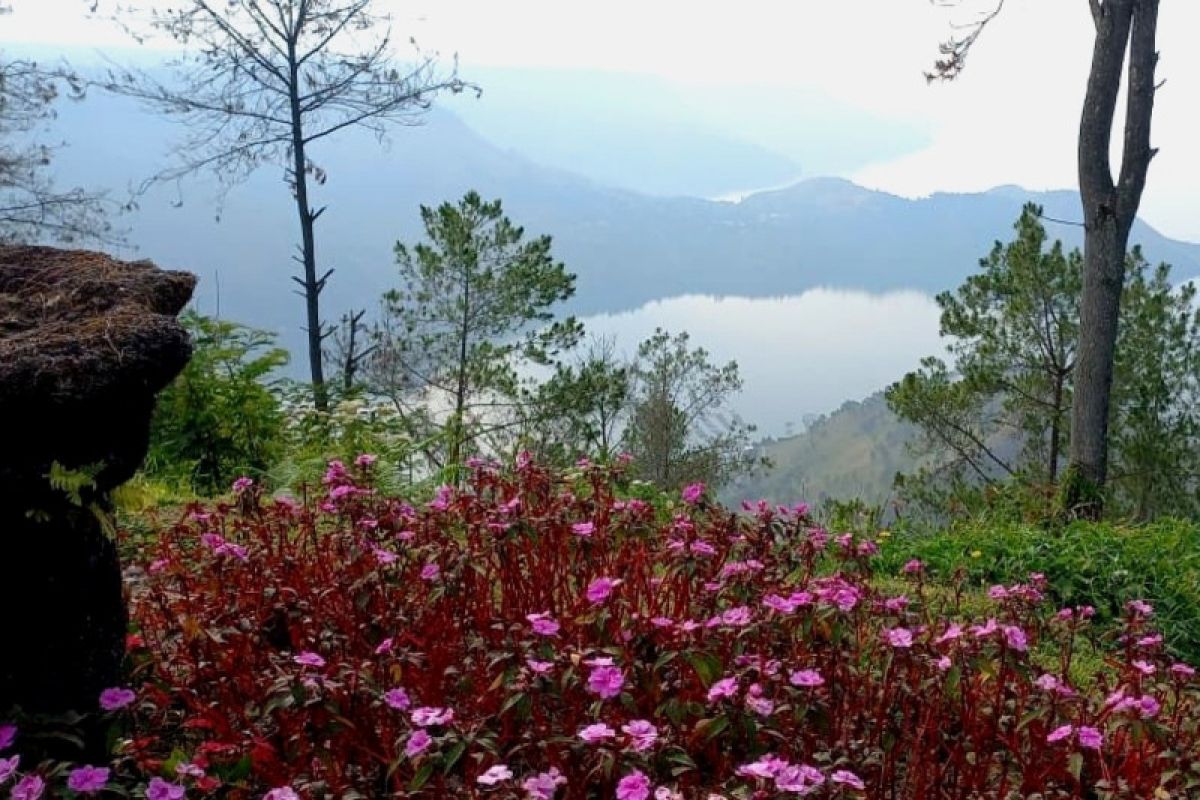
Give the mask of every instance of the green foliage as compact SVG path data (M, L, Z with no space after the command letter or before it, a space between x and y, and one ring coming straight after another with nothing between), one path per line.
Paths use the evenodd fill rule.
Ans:
M633 455L636 468L644 478L666 491L697 480L718 487L739 474L752 471L757 462L749 443L755 426L746 424L728 408L729 399L743 388L736 361L717 366L704 348L693 348L686 331L674 336L658 328L653 336L641 344L632 371L632 399L630 415L623 437L625 449Z
M1070 413L1079 330L1077 312L1082 290L1082 259L1078 252L1065 253L1059 242L1047 247L1038 207L1027 205L1016 225L1017 237L1007 245L997 243L978 274L972 275L954 292L940 294L941 328L952 364L932 356L886 391L887 404L900 418L921 430L923 454L930 460L919 473L899 483L908 500L941 513L992 508L997 494L1009 501L1016 518L1053 515L1070 434ZM1110 510L1139 518L1196 513L1200 442L1200 327L1192 288L1172 289L1166 264L1151 273L1137 248L1128 257L1112 397Z
M281 401L271 381L272 373L287 362L287 352L274 346L274 335L235 323L206 317L189 310L181 319L192 338L194 354L186 368L159 397L152 424L150 447L145 469L152 478L191 485L198 493L210 494L225 491L233 480L241 475L261 476L282 453L284 417Z
M377 347L368 367L370 390L391 399L411 427L423 437L442 431L445 449L432 455L435 466L458 465L465 448L487 433L513 424L510 415L520 396L522 364L550 365L557 355L577 343L582 331L575 319L556 320L552 307L574 295L574 277L551 255L548 235L525 241L523 230L503 215L500 201L484 202L476 192L469 192L459 203L420 208L427 240L412 247L399 243L395 246L401 286L384 296L384 319L375 338Z
M966 586L980 588L1026 580L1030 572L1045 573L1054 601L1062 605L1094 605L1100 619L1113 620L1121 615L1127 600L1147 599L1156 607L1156 623L1163 629L1172 650L1193 661L1200 656L1200 524L1166 519L1143 525L1125 525L1076 521L1056 530L1031 524L970 520L932 534L907 525L896 529L883 549L880 572L896 574L911 557L923 560L934 581L946 582L961 570Z
M92 464L72 469L66 467L56 461L51 464L47 478L51 488L66 495L68 499L73 505L82 506L87 502L85 495L89 495L96 486L96 478L104 468L103 463Z

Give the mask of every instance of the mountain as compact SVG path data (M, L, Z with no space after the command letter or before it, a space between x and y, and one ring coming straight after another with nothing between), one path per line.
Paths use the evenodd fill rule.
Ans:
M799 435L767 439L757 445L758 452L770 460L771 466L759 474L743 478L722 490L721 500L735 504L744 499L766 499L773 503L818 502L826 498L859 498L869 504L882 504L889 498L896 473L915 471L920 461L909 451L919 434L915 427L898 419L888 408L881 391L861 401L848 401L836 410L813 421Z
M1050 215L1069 220L1079 216L1074 192L1027 193L1010 187L979 194L940 194L916 201L868 190L840 179L810 179L784 189L755 193L736 203L677 197L654 197L601 184L491 144L450 113L435 110L423 126L397 129L383 145L367 134L352 133L322 142L312 155L329 177L314 189L315 205L329 205L318 226L319 264L336 269L323 300L328 319L351 307L371 307L394 280L392 246L419 235L418 205L458 199L468 188L504 200L506 212L530 232L552 234L556 253L578 277L578 291L570 310L582 314L635 308L649 301L684 293L760 297L795 294L818 285L876 291L907 288L935 292L957 285L997 239L1006 239L1025 199L1043 203ZM297 234L294 212L281 170L266 165L229 191L218 213L214 200L220 189L210 177L161 188L140 199L137 210L124 219L136 249L124 253L200 274L199 309L280 331L287 346L300 345L302 309L289 279ZM164 164L174 126L125 101L98 95L83 103L63 105L54 135L74 144L59 154L54 165L63 184L122 188ZM1169 240L1139 221L1133 235L1152 260L1171 260L1180 279L1200 275L1200 246ZM1051 232L1078 245L1080 228L1054 225Z

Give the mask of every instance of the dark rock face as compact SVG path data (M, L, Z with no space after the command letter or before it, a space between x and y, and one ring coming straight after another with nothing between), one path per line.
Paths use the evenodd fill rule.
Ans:
M177 375L191 355L188 337L175 318L190 298L196 279L188 273L162 271L148 262L126 263L97 253L38 247L0 247L0 423L5 431L0 450L0 600L9 628L0 639L0 719L14 706L29 714L95 711L100 690L120 684L126 621L117 551L104 531L109 492L132 476L145 456L155 395ZM48 477L53 465L89 476L77 499L51 487Z

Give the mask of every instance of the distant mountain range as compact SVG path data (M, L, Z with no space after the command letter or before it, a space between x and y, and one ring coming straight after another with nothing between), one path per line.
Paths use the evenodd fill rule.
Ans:
M319 262L336 270L323 301L329 319L352 307L374 308L380 293L394 284L393 244L419 235L418 205L458 199L468 188L503 200L508 214L532 234L549 233L555 238L555 252L578 277L578 292L570 307L576 313L618 311L682 293L754 296L790 295L819 285L877 291L905 288L934 292L958 285L997 239L1008 238L1023 201L1043 203L1049 215L1068 220L1079 218L1074 192L1030 193L1010 186L979 194L941 194L914 201L868 190L841 179L813 178L783 189L756 193L737 203L682 197L654 197L600 184L491 144L450 113L435 110L423 126L399 129L383 147L370 136L353 134L323 143L313 155L330 177L315 190L315 204L330 207L319 223ZM217 220L214 181L202 180L154 191L127 220L134 255L200 274L199 309L279 331L286 346L300 345L302 310L289 279L297 234L293 207L280 170L266 166L230 192ZM72 144L54 163L63 183L122 188L162 164L173 126L123 100L98 96L64 107L55 133ZM1179 279L1200 276L1200 245L1170 240L1140 222L1132 235L1152 259L1173 262ZM1051 233L1077 245L1080 228L1052 224Z

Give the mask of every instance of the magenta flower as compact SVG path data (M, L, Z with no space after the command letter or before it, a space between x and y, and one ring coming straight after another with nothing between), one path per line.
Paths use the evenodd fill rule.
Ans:
M316 668L323 668L326 664L326 660L317 653L309 651L305 651L294 656L293 661L298 665Z
M1152 605L1142 600L1132 600L1127 603L1127 607L1131 613L1139 617L1149 617L1153 615L1154 610Z
M576 523L571 526L571 530L575 535L586 538L593 535L595 528L594 523L588 521Z
M586 590L586 597L589 602L595 605L602 603L609 597L612 592L621 582L619 579L613 579L605 577L601 577L591 581Z
M1170 668L1170 672L1176 676L1184 679L1194 677L1196 673L1195 669L1189 665L1184 663L1174 663Z
M20 755L15 755L8 758L0 758L0 783L1 785L14 775L20 763Z
M244 476L235 479L232 485L232 491L236 494L240 494L253 487L254 482L251 478Z
M567 784L567 780L556 767L551 767L548 771L531 776L522 782L522 787L526 793L527 800L553 800L558 786Z
M406 710L411 706L411 701L405 689L401 687L396 687L386 692L383 697L386 704L391 708L395 710L402 711Z
M716 702L723 698L732 698L737 694L738 688L738 681L736 677L728 677L717 681L710 686L707 696L709 702Z
M755 683L750 686L744 699L745 706L761 717L768 717L773 713L774 707L773 701L763 696L763 690L761 684Z
M435 581L439 578L440 572L439 564L430 562L424 565L420 574L421 579L430 582Z
M1153 676L1157 670L1156 666L1144 660L1135 660L1131 663L1133 667L1144 676Z
M697 504L702 498L705 491L705 484L701 483L694 483L687 486L683 489L681 494L682 500L686 503L693 505Z
M362 468L366 468L372 466L377 460L377 456L369 453L362 453L357 456L355 460L356 465Z
M891 647L899 649L908 648L912 646L913 641L912 632L905 628L899 627L884 630L884 635L888 643Z
M810 669L794 671L789 677L789 681L792 685L800 687L817 687L822 685L826 682L818 671Z
M373 553L379 564L386 566L396 562L398 558L397 554L391 551L378 547L373 547L372 549Z
M46 785L44 779L40 776L36 774L29 774L24 777L14 785L11 791L11 800L37 800L43 795Z
M936 668L940 671L944 672L950 669L952 665L951 659L947 656L942 655L934 663Z
M443 725L449 724L454 718L454 711L448 708L432 707L421 707L413 710L411 717L414 724L421 727L425 727Z
M865 783L859 776L852 772L847 770L835 770L830 777L831 782L847 786L853 789L861 791L865 789Z
M1047 743L1055 743L1065 739L1072 735L1074 731L1074 726L1070 724L1066 724L1057 728L1046 736Z
M624 675L620 668L609 665L602 665L592 668L588 678L588 690L592 693L597 695L603 699L610 699L619 695L624 685Z
M204 769L197 765L189 762L181 762L176 766L175 771L177 775L195 778L203 778L206 774Z
M1078 738L1080 746L1084 748L1099 750L1103 743L1103 735L1098 729L1088 726L1081 726L1078 731Z
M118 687L112 687L102 691L100 695L99 702L102 709L110 712L119 710L128 706L135 701L136 695L133 691L126 688Z
M924 565L919 559L910 559L904 566L902 570L904 574L920 574L924 569ZM850 775L854 773L846 773Z
M264 796L263 800L300 800L299 796L291 787L278 787L271 790Z
M374 653L376 655L381 655L392 652L394 646L394 639L391 637L387 637L375 648Z
M68 788L79 794L92 794L102 791L108 783L110 770L106 768L87 766L83 766L71 771L68 776Z
M1003 632L1007 646L1014 651L1023 652L1028 651L1028 643L1026 635L1023 629L1018 626L1012 625L1008 625L1003 628Z
M507 765L502 764L498 764L491 767L477 777L476 782L482 785L491 786L513 778L513 773Z
M639 719L630 722L622 726L621 730L630 737L630 748L637 752L643 752L652 748L658 739L658 730L649 720Z
M557 635L560 629L560 624L551 616L549 612L527 614L526 618L531 624L534 633L541 636L552 637Z
M0 752L10 747L15 740L18 730L16 726L12 724L4 724L0 726Z
M183 786L166 781L160 777L155 777L150 780L146 793L147 800L181 800L185 797L186 791Z
M412 758L422 753L429 748L432 743L432 739L426 731L422 729L418 729L411 734L405 746L405 753L407 757Z
M543 676L549 674L554 667L554 663L550 661L543 661L532 658L527 658L526 662L532 672L536 675Z
M652 786L647 776L637 769L621 779L617 786L616 793L617 800L647 800L650 796Z
M789 765L780 769L775 776L775 786L780 791L797 793L803 795L810 793L814 788L824 783L825 778L817 769L808 765Z
M589 744L594 744L616 737L616 732L605 723L596 723L582 728L578 735L580 739Z
M963 630L962 626L956 623L952 623L947 628L945 632L936 640L935 644L942 644L956 640L961 637Z

